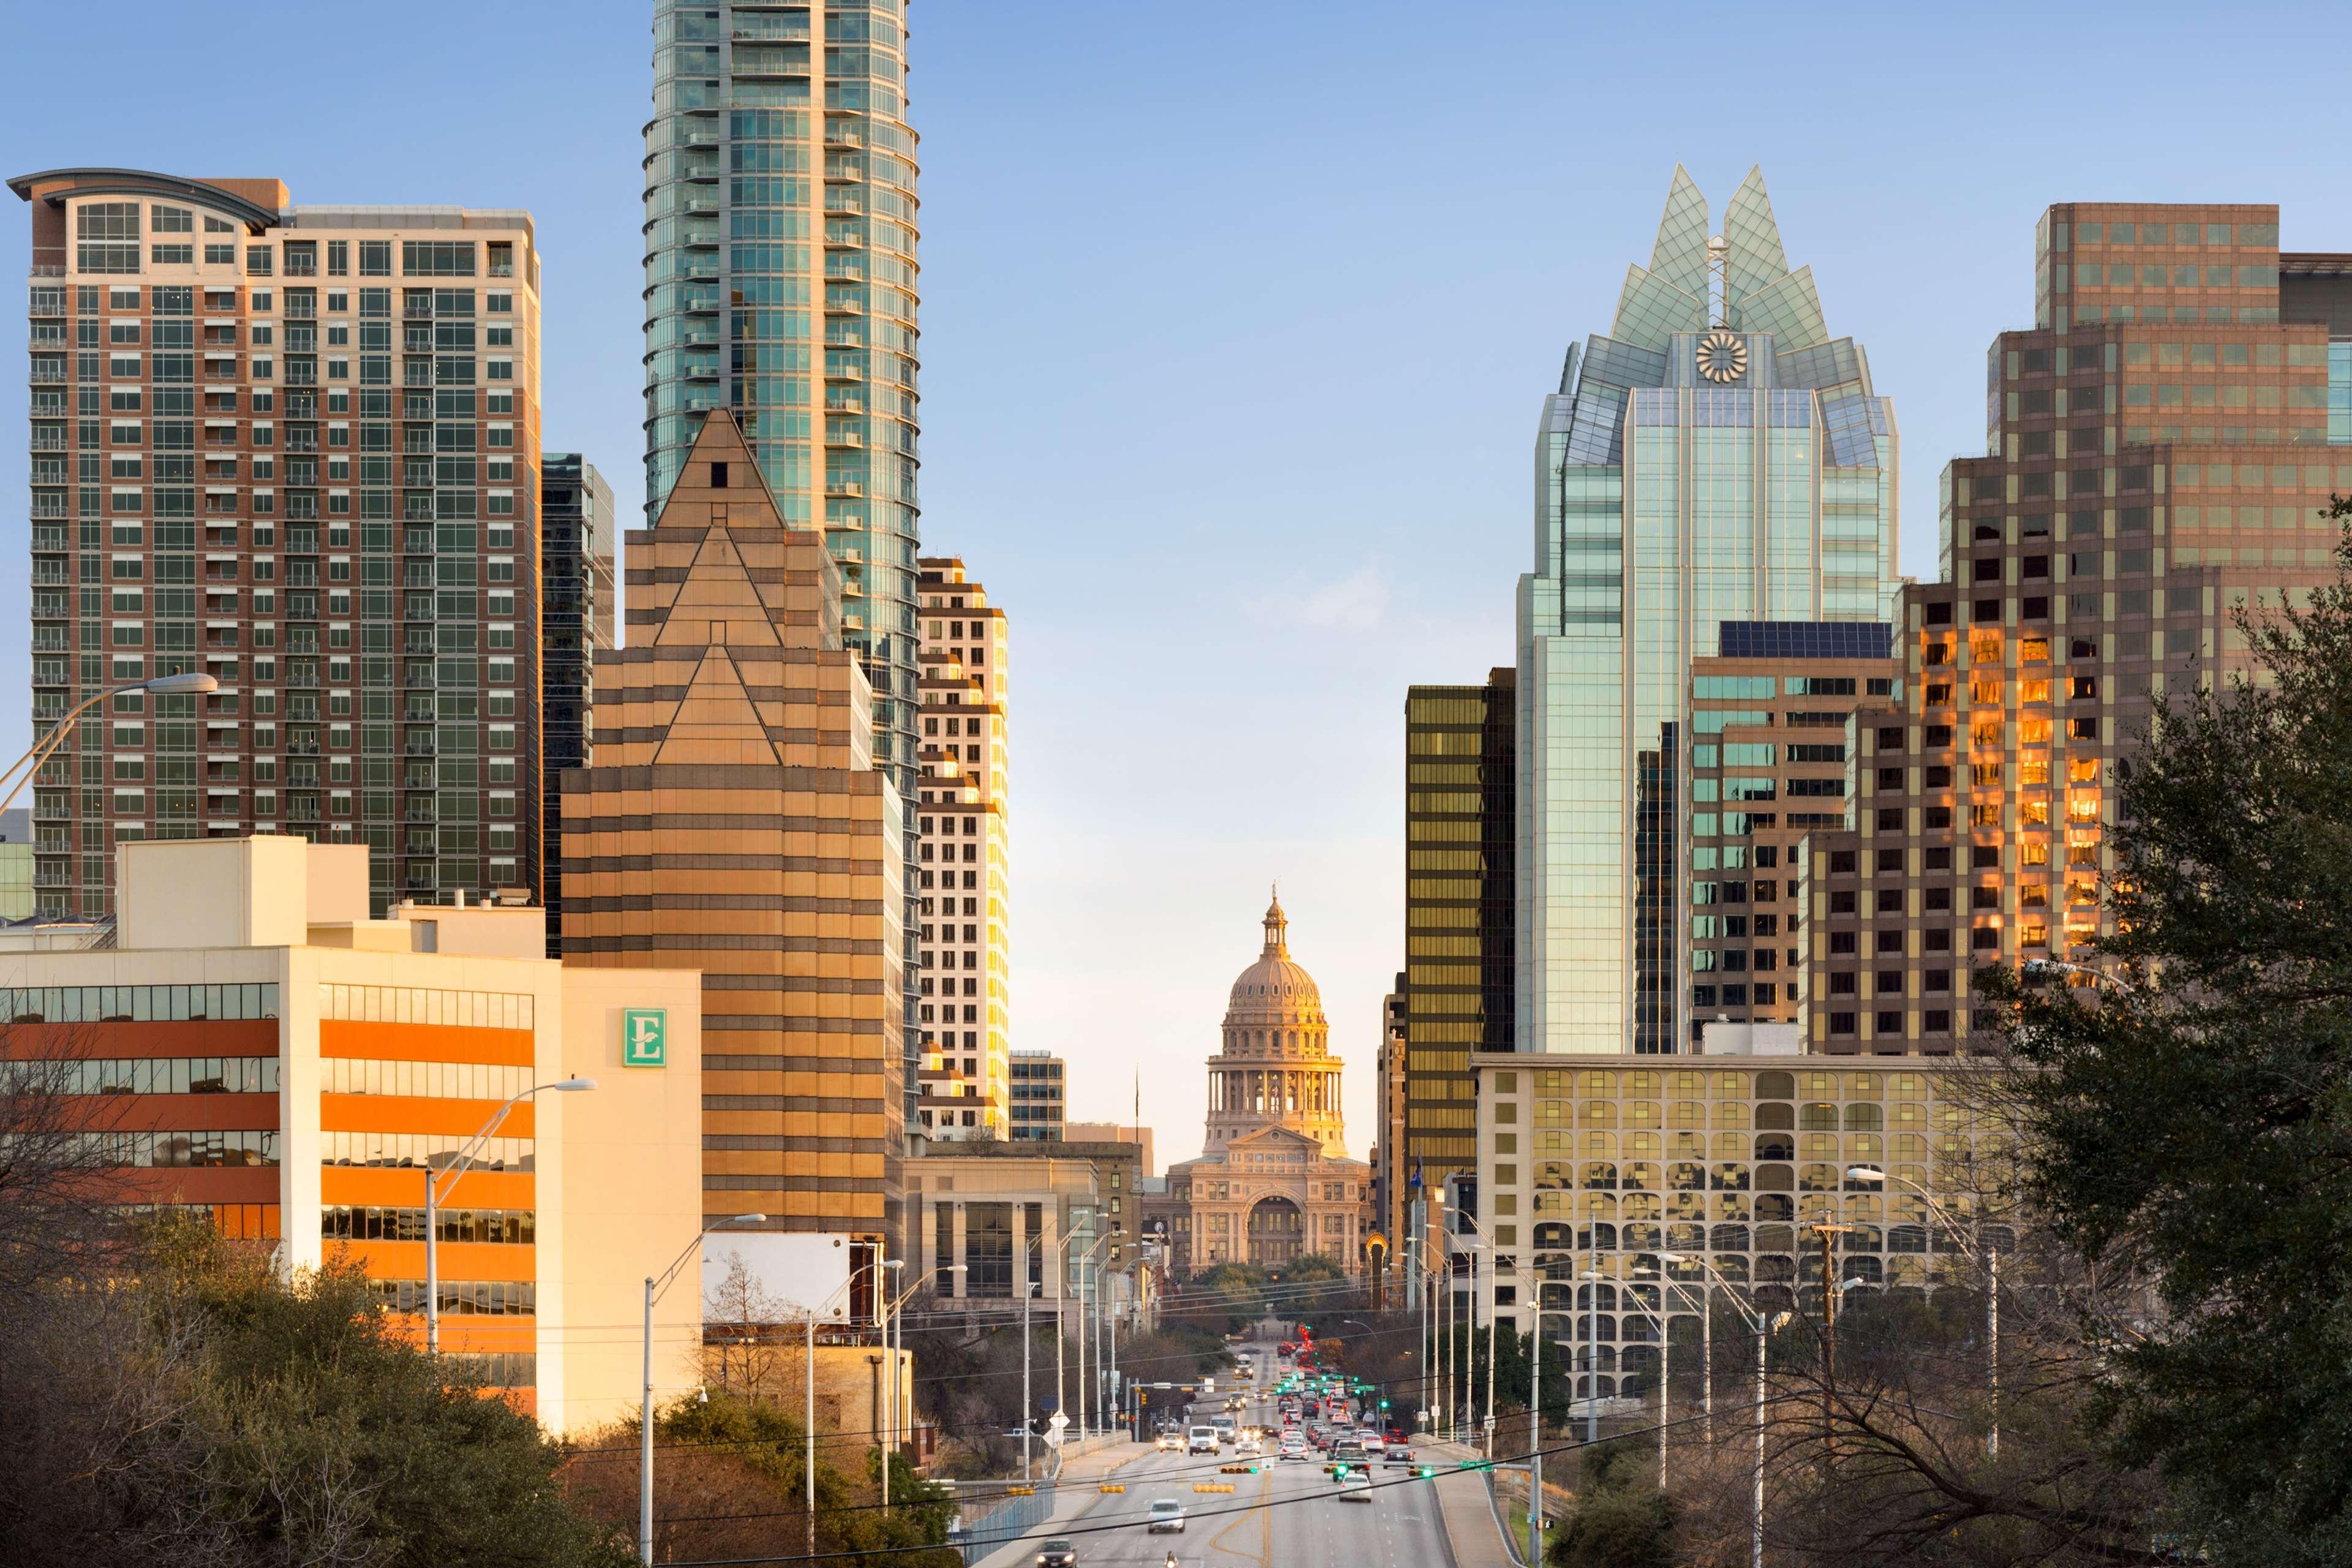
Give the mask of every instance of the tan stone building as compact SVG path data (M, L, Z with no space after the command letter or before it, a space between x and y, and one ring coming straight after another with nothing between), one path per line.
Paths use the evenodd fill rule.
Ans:
M867 680L841 640L841 578L818 530L787 528L730 414L711 413L653 529L628 535L625 648L598 654L595 686L596 765L564 775L564 955L571 965L701 969L705 1017L703 1187L709 1214L767 1213L770 1227L896 1240L904 1124L901 803L886 773L875 767Z
M1341 1061L1328 1053L1328 1028L1315 981L1288 953L1286 918L1277 900L1266 910L1262 954L1234 981L1223 1026L1222 1052L1209 1059L1210 1094L1202 1156L1170 1165L1164 1193L1151 1194L1144 1205L1147 1231L1165 1238L1171 1268L1180 1273L1244 1260L1275 1269L1305 1254L1323 1253L1354 1273L1370 1216L1370 1167L1346 1156L1341 1106Z
M922 1049L922 1124L934 1137L1022 1136L1011 1122L1009 1036L1008 643L1006 616L957 557L920 559L920 720L918 886L920 980L918 1020Z

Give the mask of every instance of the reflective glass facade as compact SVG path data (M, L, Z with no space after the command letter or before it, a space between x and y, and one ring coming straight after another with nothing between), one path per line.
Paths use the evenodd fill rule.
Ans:
M1517 1048L1674 1052L1690 1035L1678 963L1677 871L1683 853L1677 780L1692 659L1713 652L1723 622L1883 620L1895 586L1897 441L1890 402L1874 395L1864 353L1852 340L1829 336L1808 268L1789 269L1759 173L1752 172L1726 208L1722 234L1710 241L1706 198L1678 168L1648 268L1632 267L1610 332L1570 350L1559 391L1547 398L1538 437L1535 570L1520 580L1518 604Z

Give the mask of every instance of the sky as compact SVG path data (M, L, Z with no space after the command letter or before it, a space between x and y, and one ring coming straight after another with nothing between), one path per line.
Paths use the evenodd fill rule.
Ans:
M1628 263L1645 259L1677 161L1720 209L1750 164L1762 164L1792 265L1811 264L1832 331L1859 340L1902 433L1902 569L1934 576L1937 475L1948 457L1981 450L1984 351L1996 331L2031 325L2032 227L2045 205L2071 200L2278 202L2287 249L2352 250L2338 52L2315 47L2341 16L2318 5L1613 6L1499 0L1471 9L1362 0L1210 5L1148 0L910 0L909 115L922 140L922 550L961 556L1011 619L1013 1043L1069 1058L1072 1118L1130 1120L1139 1095L1162 1163L1200 1149L1205 1074L1232 978L1255 956L1269 884L1279 879L1296 958L1318 978L1347 1072L1351 1153L1370 1143L1380 1004L1402 960L1402 694L1412 682L1473 682L1511 658L1514 584L1531 559L1534 423L1569 342L1606 329ZM101 106L86 15L66 5L13 6L19 71L0 105L6 174L86 163L285 180L296 202L528 206L544 253L544 439L599 465L631 518L642 496L641 128L649 112L651 0L409 0L396 7L251 0L229 26L201 7L125 0L110 11ZM29 736L24 636L0 640L0 734ZM27 623L22 567L0 573L0 626ZM26 495L26 449L0 442L0 496ZM0 311L0 363L22 363L24 317ZM28 220L13 203L0 240L23 257Z

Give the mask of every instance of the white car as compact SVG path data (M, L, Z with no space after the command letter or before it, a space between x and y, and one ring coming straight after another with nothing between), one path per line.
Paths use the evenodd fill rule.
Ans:
M1255 1436L1249 1436L1242 1439L1236 1447L1235 1458L1262 1457L1264 1450L1262 1443Z
M1372 1479L1368 1472L1357 1469L1337 1479L1339 1500L1345 1501L1368 1503L1371 1501Z
M1159 1499L1150 1503L1146 1530L1150 1534L1167 1531L1184 1532L1185 1520L1183 1506L1180 1501L1171 1499Z
M1369 1456L1378 1456L1383 1453L1386 1445L1384 1437L1377 1432L1367 1431L1359 1435L1365 1452Z
M1157 1440L1157 1449L1162 1451L1182 1451L1184 1445L1183 1436L1172 1428L1160 1431Z
M1186 1451L1188 1455L1203 1454L1216 1455L1219 1451L1219 1436L1215 1427L1207 1426L1194 1426L1189 1429Z

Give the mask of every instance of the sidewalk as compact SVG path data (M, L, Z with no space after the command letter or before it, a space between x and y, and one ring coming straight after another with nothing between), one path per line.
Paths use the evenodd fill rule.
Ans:
M1506 1543L1486 1472L1455 1468L1461 1462L1480 1458L1477 1450L1465 1444L1415 1438L1411 1447L1414 1457L1440 1467L1433 1482L1442 1522L1456 1568L1520 1568L1520 1556Z
M1060 1480L1052 1492L1052 1513L1015 1540L1006 1542L974 1564L974 1568L1018 1568L1034 1559L1038 1542L1104 1500L1099 1484L1127 1463L1156 1452L1154 1445L1131 1443L1122 1434L1090 1437L1082 1450L1075 1441L1067 1446Z

